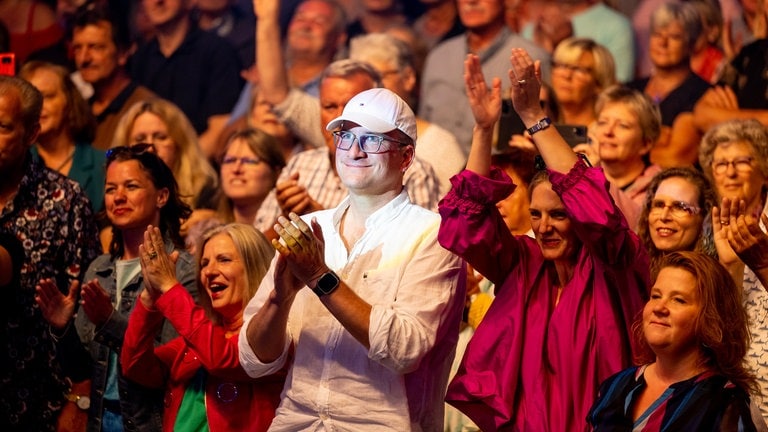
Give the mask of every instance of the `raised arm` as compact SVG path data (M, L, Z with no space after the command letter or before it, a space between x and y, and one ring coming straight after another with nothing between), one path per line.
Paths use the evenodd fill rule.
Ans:
M283 102L286 98L290 89L281 40L280 33L279 12L280 0L253 0L254 11L257 21L255 37L256 43L256 60L259 77L259 91L263 98L268 102L274 105Z
M547 116L540 104L539 97L542 77L540 61L534 61L523 48L513 48L511 54L511 68L509 74L511 85L510 96L515 109L527 128L533 127L539 123L541 129L535 132L531 136L535 145L549 168L562 173L568 172L577 161L577 156L554 127L544 126L543 121L552 122Z
M501 109L501 82L499 77L493 77L490 90L487 85L482 70L479 57L474 54L468 54L464 62L464 78L467 97L475 119L475 125L473 129L473 138L466 169L487 177L490 173L490 164L492 144L495 123L499 121Z

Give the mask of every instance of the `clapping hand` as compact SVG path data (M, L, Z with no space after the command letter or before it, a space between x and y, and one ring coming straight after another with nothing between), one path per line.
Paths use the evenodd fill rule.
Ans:
M80 285L77 280L73 280L70 284L68 295L63 295L52 278L41 279L35 289L35 300L43 315L47 322L53 327L60 330L65 327L74 314L75 307L79 291Z
M501 112L501 83L500 78L494 76L491 87L489 90L484 78L479 58L476 54L468 54L464 62L464 75L465 87L469 103L473 113L477 126L484 129L489 129L494 127L495 123L499 120Z
M285 269L291 273L300 284L308 285L330 270L324 261L324 240L322 231L316 219L312 219L312 229L294 212L289 215L290 220L281 216L273 228L280 238L272 240L273 245L285 262ZM293 283L292 289L300 289L301 285Z
M739 259L754 272L768 268L768 236L760 229L758 217L746 213L746 201L723 198L721 207L713 209L712 220L718 252L724 265L728 265ZM761 213L760 217L764 224L768 224L768 217ZM724 248L722 243L727 240L728 248Z
M179 251L174 251L169 255L165 250L165 242L159 229L150 225L144 233L144 242L139 247L139 253L145 288L152 297L155 298L171 289L177 282L175 265L179 255Z

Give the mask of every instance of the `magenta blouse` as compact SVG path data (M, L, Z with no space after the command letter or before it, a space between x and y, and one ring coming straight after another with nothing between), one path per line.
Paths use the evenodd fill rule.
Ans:
M649 278L649 260L646 252L608 193L608 183L600 168L588 168L579 161L567 174L549 171L554 190L561 198L571 218L571 227L581 242L573 277L564 287L558 305L553 307L556 294L554 262L545 261L535 240L525 236L513 236L507 229L495 205L516 187L503 171L493 168L489 179L466 170L451 179L452 189L440 203L441 224L438 241L446 248L461 256L496 286L496 298L471 340L456 376L449 385L446 401L468 415L483 430L568 431L588 431L586 417L603 380L632 365L631 325L646 301Z

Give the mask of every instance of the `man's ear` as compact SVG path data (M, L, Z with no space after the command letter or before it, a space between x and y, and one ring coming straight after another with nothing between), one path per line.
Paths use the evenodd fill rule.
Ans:
M401 172L404 173L410 166L413 162L415 158L415 145L406 145L403 150L403 161L401 165Z
M160 209L164 207L167 203L169 198L169 192L168 188L163 188L158 190L157 207Z
M25 132L24 136L25 144L30 148L36 141L40 132L41 128L40 124L38 121L31 130Z

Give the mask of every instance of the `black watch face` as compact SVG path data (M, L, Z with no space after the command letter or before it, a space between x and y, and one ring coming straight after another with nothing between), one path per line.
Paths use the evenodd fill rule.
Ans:
M324 294L328 294L332 292L339 284L339 278L332 272L330 272L325 274L318 280L316 288L318 290Z

